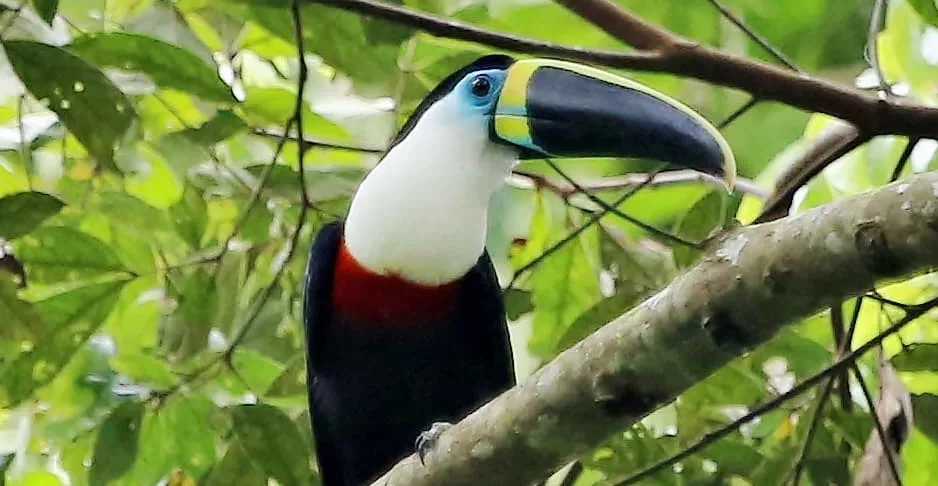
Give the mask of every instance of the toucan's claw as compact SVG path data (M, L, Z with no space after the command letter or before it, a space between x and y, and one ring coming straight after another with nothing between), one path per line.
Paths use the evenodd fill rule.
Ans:
M429 430L422 432L418 437L415 444L415 448L422 465L424 465L424 460L427 455L433 448L440 437L445 431L452 427L452 424L447 422L434 422L431 426Z

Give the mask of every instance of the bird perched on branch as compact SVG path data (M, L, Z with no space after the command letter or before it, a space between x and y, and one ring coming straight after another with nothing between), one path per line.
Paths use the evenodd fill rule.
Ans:
M320 472L325 486L358 486L374 479L415 449L415 439L434 439L428 432L435 423L455 422L515 383L514 371L501 291L485 246L488 203L518 160L535 158L642 157L669 162L723 177L732 186L736 165L727 143L705 119L682 104L633 81L583 65L551 59L516 59L503 55L487 55L452 73L430 92L400 130L378 165L367 175L354 196L346 220L324 225L312 246L307 267L305 305L309 399Z

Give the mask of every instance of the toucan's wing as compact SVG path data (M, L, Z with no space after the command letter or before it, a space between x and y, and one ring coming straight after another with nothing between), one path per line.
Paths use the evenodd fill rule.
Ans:
M487 252L484 252L465 279L465 284L463 309L468 309L463 314L467 319L465 325L469 327L468 343L473 349L474 363L478 363L490 389L490 393L497 394L515 385L515 376L513 358L502 293L494 266Z
M317 347L323 341L321 337L322 333L327 331L326 327L332 316L331 302L333 278L342 237L343 224L339 222L331 222L322 227L311 247L307 263L304 303L304 321L306 333L307 357L310 371L315 373L319 353Z
M336 450L337 438L331 437L327 427L317 428L317 423L321 425L325 422L318 419L319 411L314 402L316 398L316 379L321 345L324 341L323 333L328 332L328 325L332 319L331 297L334 272L342 237L342 222L332 222L322 227L311 247L307 264L304 303L304 321L306 336L307 370L307 381L310 418L314 428L314 439L322 482L326 485L343 484L344 480L338 467L339 461Z

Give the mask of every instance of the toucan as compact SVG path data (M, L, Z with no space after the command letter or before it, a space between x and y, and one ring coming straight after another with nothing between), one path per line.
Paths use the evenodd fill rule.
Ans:
M308 394L315 450L323 486L359 486L375 479L418 446L438 424L455 422L516 383L501 288L485 245L489 202L519 160L552 158L641 157L676 164L721 177L731 188L736 172L732 151L717 129L690 108L637 82L589 66L555 59L517 59L500 53L482 56L446 77L422 100L354 194L346 218L323 225L311 246L306 271L304 317L306 334Z

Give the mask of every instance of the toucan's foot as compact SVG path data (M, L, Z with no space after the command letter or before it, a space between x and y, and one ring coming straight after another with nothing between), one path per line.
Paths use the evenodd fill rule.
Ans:
M422 432L418 437L415 445L416 451L421 462L423 465L425 457L435 445L440 436L447 430L452 427L452 424L447 422L434 422L431 426L429 430Z

